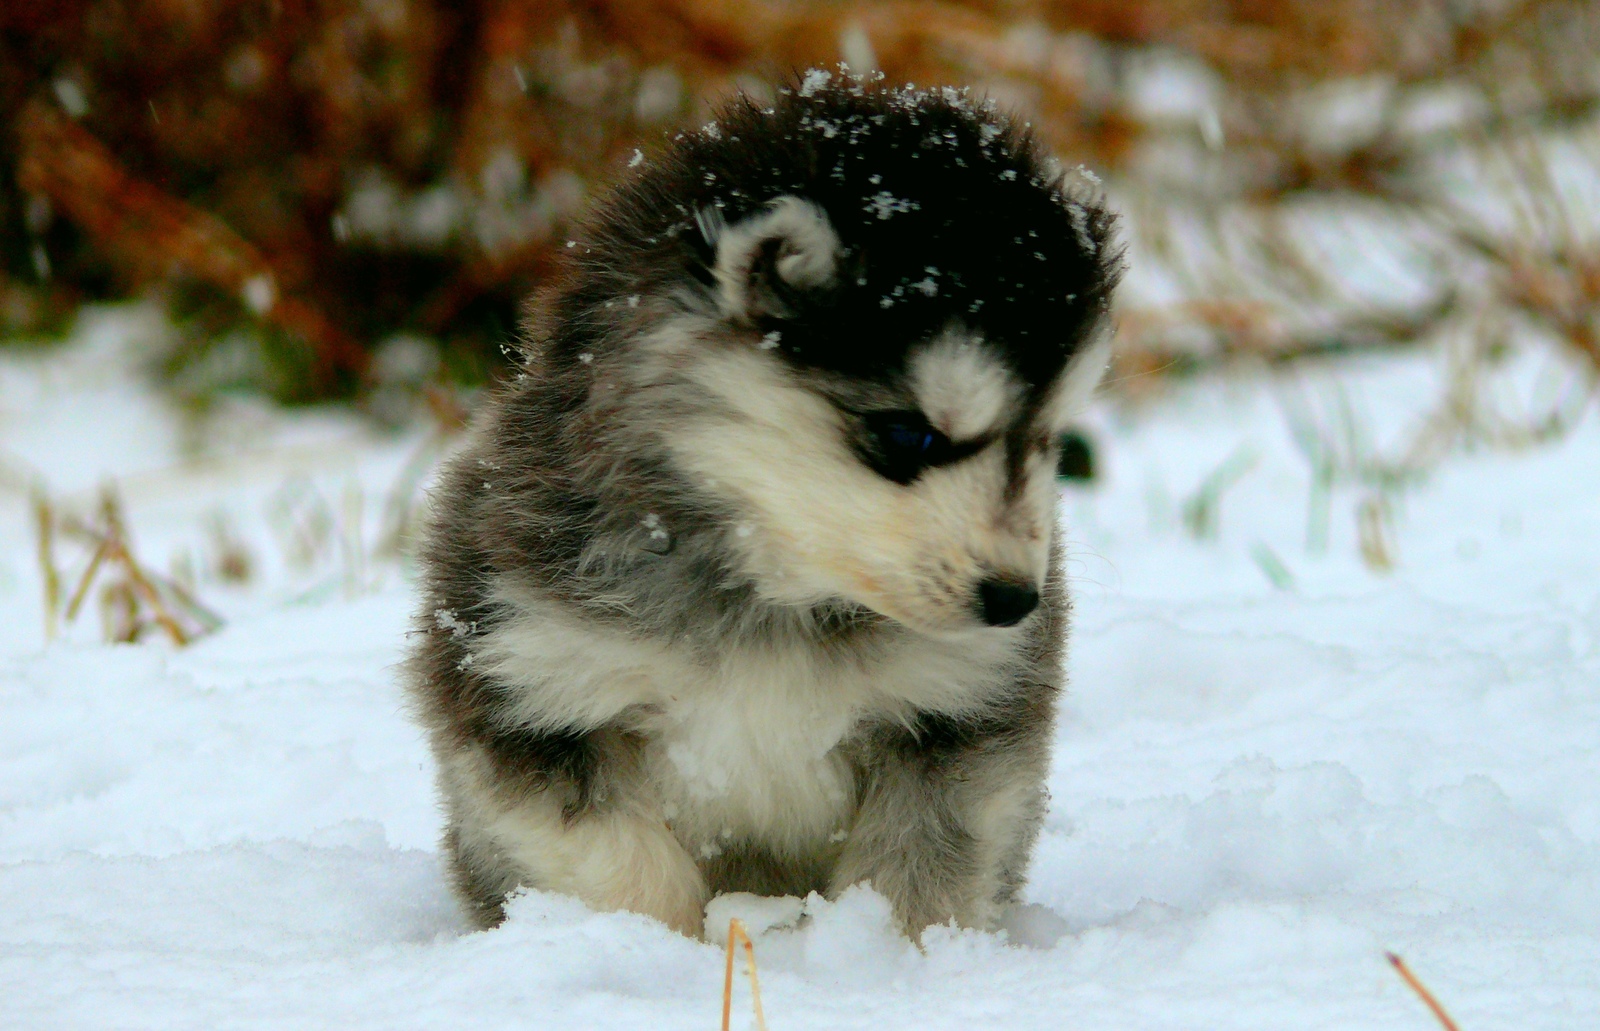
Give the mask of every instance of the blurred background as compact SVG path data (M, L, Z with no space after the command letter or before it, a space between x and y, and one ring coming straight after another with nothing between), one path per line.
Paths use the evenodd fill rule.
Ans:
M1600 7L1580 0L1148 0L958 3L784 3L749 0L618 0L614 2L367 0L9 0L0 13L0 329L8 337L48 335L86 301L155 294L192 332L168 360L175 387L194 394L249 385L288 400L363 398L426 364L441 382L481 382L497 365L521 301L547 272L564 228L638 147L649 149L673 126L703 122L719 99L739 89L760 95L792 70L844 61L897 82L968 85L1023 113L1064 160L1096 170L1129 218L1136 277L1123 306L1122 375L1183 371L1220 362L1408 345L1465 328L1492 344L1493 324L1529 320L1553 343L1600 360L1593 319L1600 278L1594 243L1579 227L1562 164L1593 166L1596 105L1600 95ZM218 362L217 347L251 352Z
M1083 164L1124 214L1131 273L1119 299L1117 355L1106 389L1118 418L1137 420L1178 382L1247 380L1271 390L1308 478L1306 547L1326 545L1331 499L1345 493L1362 559L1376 571L1391 565L1393 500L1455 450L1529 447L1566 435L1591 402L1600 365L1600 5L1576 0L1132 0L804 3L769 0L241 0L9 0L0 9L0 350L49 352L107 302L132 302L161 328L140 337L133 367L191 419L191 439L205 441L205 420L249 397L286 405L335 404L391 429L426 423L446 438L471 410L472 392L504 368L523 302L550 271L568 226L630 159L682 125L698 125L735 90L761 95L799 68L842 63L897 83L966 85L1023 114L1067 165ZM1275 375L1270 370L1336 368L1379 352L1427 352L1438 371L1376 404L1391 432L1373 431L1366 401L1323 373ZM1215 459L1170 507L1193 537L1213 535L1219 499L1260 457L1245 447ZM49 473L10 469L17 489ZM1092 446L1071 473L1093 475Z

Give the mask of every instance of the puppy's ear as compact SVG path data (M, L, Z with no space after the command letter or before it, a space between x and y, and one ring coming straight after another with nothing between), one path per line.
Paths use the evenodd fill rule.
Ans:
M712 269L718 303L727 317L751 322L763 317L786 318L795 314L809 291L825 289L834 283L842 247L826 213L816 204L788 194L769 203L764 210L730 226L723 222L717 209L704 210L698 219L701 232L714 249Z

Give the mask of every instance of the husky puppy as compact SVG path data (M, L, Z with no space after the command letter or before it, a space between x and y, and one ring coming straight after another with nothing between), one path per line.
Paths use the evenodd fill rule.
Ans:
M1111 215L1054 167L1024 129L956 90L889 89L813 70L766 109L744 98L631 170L568 245L566 277L535 307L520 373L485 405L464 449L443 471L422 553L423 597L408 674L412 702L430 735L446 817L444 844L457 893L478 925L493 927L518 886L570 893L598 908L636 911L698 936L707 899L722 891L828 896L869 881L913 937L935 922L988 927L1021 886L1041 818L1067 617L1055 516L1056 439L1106 364L1103 325L1118 266Z

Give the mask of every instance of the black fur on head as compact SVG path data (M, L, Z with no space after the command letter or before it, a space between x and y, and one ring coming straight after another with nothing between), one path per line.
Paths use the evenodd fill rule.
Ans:
M689 282L714 294L717 240L723 229L764 213L780 198L800 198L821 208L841 248L825 283L794 286L776 272L784 241L758 248L748 273L755 304L740 314L761 334L776 332L779 352L797 366L858 378L891 379L903 366L907 349L954 324L980 336L1003 354L1025 383L1044 386L1065 366L1101 315L1122 268L1111 216L1084 185L1043 154L1030 132L962 90L891 89L813 70L765 109L743 96L730 102L709 126L678 136L605 200L573 246L575 281L553 313L556 361L603 349L605 319L585 315L625 294L670 292Z

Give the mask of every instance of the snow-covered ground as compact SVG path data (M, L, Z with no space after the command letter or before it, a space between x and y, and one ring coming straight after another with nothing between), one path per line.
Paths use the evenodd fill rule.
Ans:
M805 925L756 935L770 1028L1432 1029L1433 1019L1384 962L1384 949L1402 953L1468 1031L1600 1027L1600 419L1537 451L1456 456L1394 503L1391 572L1371 571L1355 542L1352 493L1334 492L1326 548L1306 548L1317 500L1284 414L1338 393L1363 400L1373 434L1398 434L1438 381L1430 358L1183 386L1135 416L1104 406L1093 413L1106 474L1097 486L1063 493L1077 602L1067 699L1050 783L1054 801L1026 897L1004 936L935 929L921 952L889 930L884 903L864 890L811 904ZM294 418L244 405L197 426L166 409L131 370L127 340L159 329L127 312L89 318L68 354L0 358L0 1024L8 1028L714 1028L720 1016L723 953L635 915L591 913L567 898L537 894L518 899L502 929L469 934L454 911L438 867L429 763L395 686L410 599L402 565L378 555L386 498L424 446L422 430L385 436L337 414ZM100 480L116 477L140 555L158 568L187 563L228 626L190 647L101 645L94 607L46 647L27 483L39 476L64 510L88 505ZM1229 460L1240 475L1208 517L1214 536L1197 540L1182 516L1201 485ZM250 583L228 587L212 574L222 524L251 551ZM56 552L69 579L87 556L68 540ZM753 1020L740 982L735 1027Z

